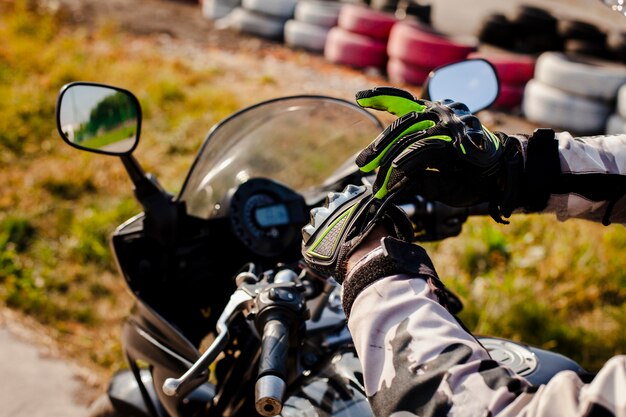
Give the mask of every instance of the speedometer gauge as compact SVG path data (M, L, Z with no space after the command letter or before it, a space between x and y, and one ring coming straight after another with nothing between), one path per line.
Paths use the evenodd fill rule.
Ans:
M253 178L239 186L230 199L229 216L236 236L250 249L255 253L262 256L275 256L299 244L301 237L301 229L307 218L307 208L303 198L292 190L274 181L263 178Z

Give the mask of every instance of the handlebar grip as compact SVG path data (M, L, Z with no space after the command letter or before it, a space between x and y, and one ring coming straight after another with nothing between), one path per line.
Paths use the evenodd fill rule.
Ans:
M264 326L262 338L261 353L258 376L255 388L255 407L258 413L264 416L269 417L278 415L282 409L282 403L286 388L286 378L289 345L289 328L282 320L275 318L267 321Z

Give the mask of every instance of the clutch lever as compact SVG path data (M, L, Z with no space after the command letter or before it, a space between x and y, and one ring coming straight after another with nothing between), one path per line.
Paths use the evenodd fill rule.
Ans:
M162 387L163 392L169 396L176 396L182 391L184 387L204 372L223 350L226 346L229 340L229 333L228 326L231 320L235 317L237 313L249 307L254 298L246 291L240 288L233 293L218 320L216 326L218 334L213 342L195 363L179 378L167 378Z

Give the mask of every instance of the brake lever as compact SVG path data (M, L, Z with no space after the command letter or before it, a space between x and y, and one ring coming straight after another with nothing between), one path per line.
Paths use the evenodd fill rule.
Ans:
M240 288L233 293L218 320L216 326L218 334L213 342L195 363L179 378L167 378L163 384L162 389L165 394L169 396L175 396L179 394L187 384L202 374L224 349L229 341L229 333L228 326L231 320L241 311L249 307L253 301L253 297L245 290Z

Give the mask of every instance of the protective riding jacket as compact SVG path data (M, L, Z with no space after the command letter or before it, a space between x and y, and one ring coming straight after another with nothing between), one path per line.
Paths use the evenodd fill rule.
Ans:
M422 250L415 261L418 265L414 274L403 273L382 277L359 292L350 308L348 322L364 372L365 388L373 410L377 417L442 416L626 416L626 355L620 355L610 359L590 383L584 383L573 371L561 371L545 385L534 386L508 368L493 360L487 351L442 304L439 292L441 284L427 254ZM562 185L553 191L543 212L555 213L557 218L563 222L571 217L626 225L626 135L575 138L565 132L557 135L561 173L566 182L577 183L569 193ZM371 259L382 254L380 246L357 262L344 282L344 291L350 291L351 277Z

